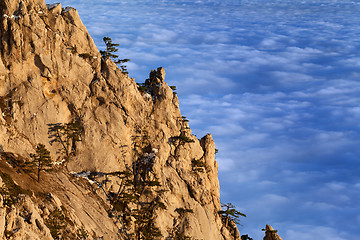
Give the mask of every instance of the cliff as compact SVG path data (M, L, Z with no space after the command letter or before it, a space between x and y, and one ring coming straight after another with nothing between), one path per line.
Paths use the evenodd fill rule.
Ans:
M200 139L191 134L186 118L181 115L177 96L165 82L165 71L162 67L152 71L142 89L109 59L102 57L79 17L77 10L68 7L64 9L60 4L46 5L43 0L1 0L0 39L1 58L0 66L0 238L8 239L117 239L203 239L208 240L241 239L235 224L229 224L217 213L221 209L215 155L215 144L210 134ZM41 171L39 183L35 173L29 172L28 164L36 152L38 144L44 144L49 151L53 162L53 172Z

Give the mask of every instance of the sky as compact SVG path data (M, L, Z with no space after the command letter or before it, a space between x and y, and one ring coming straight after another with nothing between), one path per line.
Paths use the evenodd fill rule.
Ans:
M137 82L144 82L150 71L161 66L166 69L166 82L177 87L181 111L190 121L190 126L194 134L200 138L207 133L212 133L219 152L216 156L219 166L219 173L221 201L232 203L248 217L241 219L240 232L258 240L262 239L264 234L261 230L267 224L272 225L284 240L326 239L337 240L359 240L360 230L360 83L360 0L164 0L60 0L63 7L70 6L75 7L99 49L104 49L102 38L106 35L119 45L119 57L132 59L127 64L130 77L134 77Z

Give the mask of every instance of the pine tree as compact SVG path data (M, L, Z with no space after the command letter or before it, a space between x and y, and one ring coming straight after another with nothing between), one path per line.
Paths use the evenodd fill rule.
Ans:
M119 56L113 53L119 52L118 51L117 47L120 45L118 44L113 43L111 38L109 37L104 37L103 40L105 43L106 47L106 51L101 50L100 52L103 58L106 59L110 58L111 59L117 64L120 64L120 69L121 67L122 72L128 74L127 67L128 66L124 65L122 64L131 60L129 59L118 59Z
M81 137L82 129L79 123L77 122L69 122L71 123L66 123L64 126L64 133L68 142L71 144L71 152L75 152L76 150L76 142L81 141Z
M240 216L246 217L246 214L240 212L236 210L234 205L230 203L226 203L228 204L221 204L224 209L225 207L225 210L218 211L219 214L224 218L225 222L225 226L227 227L229 222L232 221L237 224L239 224L239 220L238 220Z
M111 38L109 37L104 37L103 40L105 43L106 47L106 51L101 50L100 52L103 58L109 58L114 59L118 58L118 55L112 54L118 51L117 47L120 45L118 44L113 43Z
M50 153L43 144L38 144L36 148L36 154L30 154L30 156L32 159L29 163L30 167L35 168L36 168L37 172L37 180L39 183L40 179L40 171L44 170L47 171L51 171L52 169L52 160L50 154Z

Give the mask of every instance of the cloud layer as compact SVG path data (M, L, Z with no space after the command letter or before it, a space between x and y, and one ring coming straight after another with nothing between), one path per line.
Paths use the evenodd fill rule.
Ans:
M360 2L348 0L277 0L273 1L257 0L199 0L195 1L147 0L100 1L90 0L61 0L63 6L71 5L79 10L81 17L99 48L103 48L102 37L109 36L120 45L119 55L132 60L128 64L130 75L140 82L146 79L150 70L161 66L165 67L169 84L177 86L183 115L187 115L194 133L200 137L208 132L212 132L220 152L216 157L220 164L221 201L233 203L249 217L242 219L241 233L248 234L255 239L262 239L263 233L259 230L267 224L273 225L285 240L319 239L356 240L360 232L358 228L360 221L360 162L359 138L360 134L360 70L359 43Z

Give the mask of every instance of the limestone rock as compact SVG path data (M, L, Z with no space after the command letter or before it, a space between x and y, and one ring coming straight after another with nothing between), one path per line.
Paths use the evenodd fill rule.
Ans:
M282 238L277 234L277 230L274 230L270 225L266 225L265 238L264 236L263 240L282 240Z
M74 8L62 9L61 4L46 5L44 0L5 0L0 2L0 46L1 50L0 67L0 146L4 149L0 153L0 174L7 174L4 190L0 195L0 239L4 236L16 239L51 239L57 236L67 239L102 237L106 239L128 239L132 235L146 234L144 229L152 229L152 234L162 235L162 239L180 239L186 236L196 239L216 240L227 239L240 239L236 226L225 227L218 213L221 207L219 197L218 167L215 158L215 144L210 134L199 140L193 135L180 111L177 97L165 81L165 70L161 68L151 71L149 78L145 83L146 93L140 91L134 79L130 78L109 59L103 59ZM44 144L51 154L55 170L51 173L41 172L42 180L38 184L32 174L27 173L25 164L39 143ZM63 131L70 128L77 133L76 137L70 137ZM153 227L140 229L141 224ZM59 223L56 219L64 219L64 223ZM147 218L141 217L148 212Z
M61 3L55 3L53 4L47 4L47 7L49 11L53 14L61 14L62 10L62 8Z

